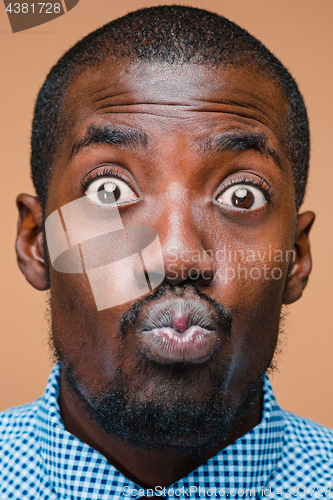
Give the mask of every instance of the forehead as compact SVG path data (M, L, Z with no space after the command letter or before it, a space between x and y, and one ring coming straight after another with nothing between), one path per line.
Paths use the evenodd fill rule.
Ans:
M213 129L222 125L233 127L242 126L255 130L259 127L275 144L283 149L287 142L286 134L287 126L287 105L277 84L267 77L248 67L238 68L227 68L196 65L192 64L176 65L139 62L130 64L125 61L107 61L97 67L89 68L74 79L66 93L62 110L66 125L66 140L71 144L83 135L92 122L111 122L129 124L153 125L153 129L157 132L160 128L173 127L180 133L187 129L199 131L203 128Z

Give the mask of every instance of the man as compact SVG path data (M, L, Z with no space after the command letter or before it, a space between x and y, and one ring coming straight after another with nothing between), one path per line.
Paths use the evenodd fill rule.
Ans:
M299 213L305 190L309 156L309 141L306 111L295 81L278 60L252 36L226 19L202 10L176 6L143 9L117 20L91 34L66 53L50 73L37 99L32 136L32 174L38 197L18 196L20 214L17 250L19 264L28 281L38 290L50 289L53 349L59 362L50 377L46 393L39 401L1 414L1 498L116 498L150 496L208 498L310 497L332 495L332 431L279 409L265 372L271 367L278 338L281 307L300 298L312 266L308 235L315 216L312 212Z

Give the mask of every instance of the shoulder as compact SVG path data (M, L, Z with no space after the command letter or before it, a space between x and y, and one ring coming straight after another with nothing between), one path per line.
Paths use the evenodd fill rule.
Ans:
M38 416L39 401L21 406L15 407L0 413L0 498L5 498L10 497L15 499L27 497L32 499L35 494L35 498L52 498L52 494L47 494L48 486L48 481L42 465L42 461L39 448L38 427ZM40 494L43 492L44 496Z
M310 488L327 488L332 487L333 467L333 430L323 426L309 419L303 418L282 409L285 424L283 450L277 473L276 479L279 485L287 485L288 488L293 487L303 487L305 493L311 492Z
M283 409L283 414L286 425L285 431L288 442L292 443L296 446L300 446L302 449L315 454L319 453L322 456L333 457L333 429L325 427L309 419L300 417Z
M33 433L36 427L36 417L38 404L38 400L34 402L24 405L11 408L0 413L0 440L2 444L18 439L22 436L27 434Z

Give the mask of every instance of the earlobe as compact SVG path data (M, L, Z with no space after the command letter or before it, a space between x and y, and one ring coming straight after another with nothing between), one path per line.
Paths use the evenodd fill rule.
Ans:
M19 213L18 227L17 231L16 248L18 263L21 270L30 284L35 288L39 290L47 290L49 285L44 258L43 233L41 229L42 219L42 208L37 198L26 194L20 194L16 200Z
M300 298L308 280L312 265L309 238L309 233L315 218L315 214L309 211L299 215L297 233L294 248L294 257L290 265L284 293L283 304L291 304Z

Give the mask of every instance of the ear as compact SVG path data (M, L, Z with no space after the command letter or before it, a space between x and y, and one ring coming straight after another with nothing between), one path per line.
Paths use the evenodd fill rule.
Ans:
M283 302L285 304L289 304L294 302L300 298L308 280L312 265L310 250L309 233L315 218L315 214L309 211L299 215L297 233L294 249L294 256L291 263L285 287Z
M43 233L41 229L42 225L42 208L37 198L26 194L20 194L16 200L19 213L18 228L17 232L16 247L18 265L29 283L35 288L39 290L47 290L49 286L44 258L44 242Z

